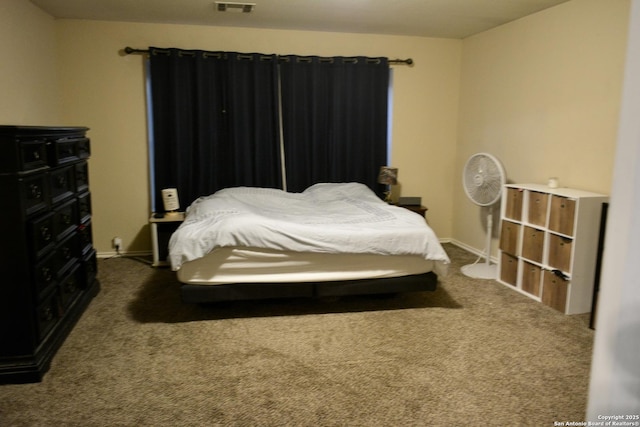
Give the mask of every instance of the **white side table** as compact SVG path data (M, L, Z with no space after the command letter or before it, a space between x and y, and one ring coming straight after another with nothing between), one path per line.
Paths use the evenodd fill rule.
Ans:
M173 213L156 213L152 214L149 220L151 228L151 233L153 257L152 267L168 266L167 258L168 254L168 243L172 233L175 231L184 220L185 216L185 212L177 212Z

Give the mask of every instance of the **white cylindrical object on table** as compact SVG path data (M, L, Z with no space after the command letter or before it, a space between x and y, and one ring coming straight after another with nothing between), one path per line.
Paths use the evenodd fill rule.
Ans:
M179 202L177 190L176 188L168 188L162 190L162 197L165 211L177 211L179 208Z

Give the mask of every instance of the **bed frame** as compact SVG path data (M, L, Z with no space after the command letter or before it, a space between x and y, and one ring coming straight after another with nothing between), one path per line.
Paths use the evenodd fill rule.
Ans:
M214 285L181 284L181 293L182 301L186 303L203 303L223 301L250 300L281 298L294 298L380 294L428 291L435 291L437 286L437 275L432 271L427 273L391 278L368 279L341 281L266 284L262 283L242 283Z

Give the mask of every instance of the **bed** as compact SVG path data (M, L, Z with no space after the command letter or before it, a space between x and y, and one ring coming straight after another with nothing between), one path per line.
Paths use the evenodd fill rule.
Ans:
M228 188L198 199L188 207L184 221L172 235L169 244L169 261L180 282L183 301L191 303L250 299L331 296L427 291L436 290L438 276L447 274L449 259L433 231L421 216L406 209L385 203L366 186L358 183L318 183L299 193L289 193L281 190L251 187Z

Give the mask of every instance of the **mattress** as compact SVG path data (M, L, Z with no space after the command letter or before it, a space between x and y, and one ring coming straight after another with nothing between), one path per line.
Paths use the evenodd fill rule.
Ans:
M425 273L432 271L441 276L446 274L447 264L440 261L428 260L418 255L341 254L286 251L272 249L240 247L222 247L214 250L203 257L184 263L176 274L180 282L193 285L218 285L244 283L261 283L270 284L341 281L400 277Z
M300 193L289 193L275 189L243 187L228 188L196 200L187 210L185 220L173 234L169 243L169 258L173 270L180 271L188 264L203 269L210 263L217 276L231 267L249 271L261 266L267 276L278 273L269 264L274 264L280 269L290 270L300 266L307 267L296 274L300 277L310 274L325 275L357 274L356 270L362 269L369 274L407 274L388 271L402 270L416 263L431 269L448 264L449 259L433 231L420 216L406 209L384 203L367 187L358 183L319 183ZM190 268L181 272L178 278L188 278ZM252 248L243 253L239 248ZM413 258L422 258L423 264Z

